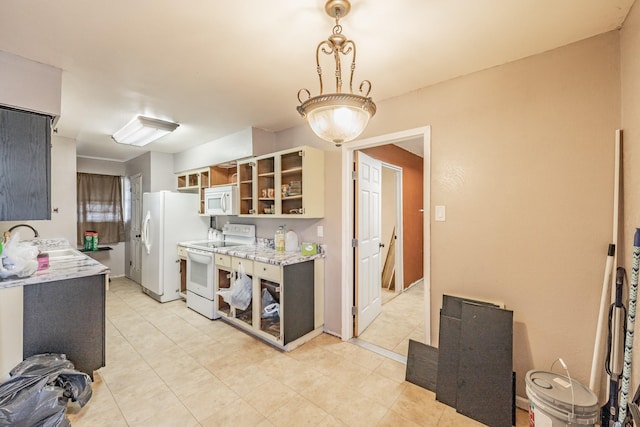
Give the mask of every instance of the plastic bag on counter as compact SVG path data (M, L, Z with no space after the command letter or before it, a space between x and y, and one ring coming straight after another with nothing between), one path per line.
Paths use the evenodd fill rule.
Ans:
M38 267L37 258L39 251L35 246L19 244L19 235L16 231L9 240L3 245L1 257L0 274L0 278L7 278L13 276L21 278L30 276L36 272Z
M90 377L86 374L75 370L73 365L63 354L41 354L29 357L12 369L10 373L11 379L0 385L0 426L41 426L48 427L71 426L65 415L67 400L77 401L81 408L87 403L92 394Z
M242 310L246 310L251 303L252 295L252 279L245 274L244 268L240 262L236 280L231 285L228 289L221 289L215 293L219 295L229 304Z
M279 316L279 304L273 297L267 288L263 288L262 293L262 307L261 318L273 318Z

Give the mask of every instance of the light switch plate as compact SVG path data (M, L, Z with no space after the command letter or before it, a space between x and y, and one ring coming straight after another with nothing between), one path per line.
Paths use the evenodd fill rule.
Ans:
M317 226L317 237L323 237L323 226Z
M435 208L435 221L443 221L443 223L446 219L446 210L444 205L436 205Z

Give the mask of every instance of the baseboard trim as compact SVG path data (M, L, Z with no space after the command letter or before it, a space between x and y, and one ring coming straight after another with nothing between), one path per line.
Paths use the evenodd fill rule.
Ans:
M528 399L520 396L516 396L515 401L516 399L516 407L520 409L524 410L528 412L529 410L529 403Z
M347 341L358 346L366 349L396 361L400 363L407 364L407 357L391 351L382 347L363 341L357 338L352 338Z

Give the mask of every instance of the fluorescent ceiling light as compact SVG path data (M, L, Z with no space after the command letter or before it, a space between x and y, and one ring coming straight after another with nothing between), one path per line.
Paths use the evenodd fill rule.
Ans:
M172 132L179 126L179 124L158 119L142 116L137 116L121 129L114 133L112 137L117 143L138 146L143 146Z

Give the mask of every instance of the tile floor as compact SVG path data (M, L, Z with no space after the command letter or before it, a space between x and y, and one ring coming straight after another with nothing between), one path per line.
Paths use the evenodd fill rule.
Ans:
M404 292L398 295L393 291L383 289L382 296L383 305L381 314L374 321L358 338L363 341L373 344L393 352L407 356L409 339L425 343L424 298L424 287L422 281L417 283Z
M282 352L220 321L211 321L186 308L182 301L159 304L141 292L138 285L126 279L115 278L107 294L107 366L94 373L93 398L83 409L69 403L68 415L74 427L125 426L386 426L477 426L482 425L456 413L454 409L437 402L433 393L404 381L405 369L404 365L324 333L291 353ZM518 410L518 426L528 425L526 412Z

